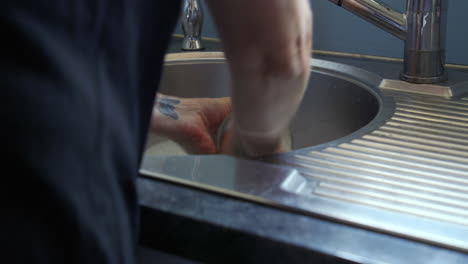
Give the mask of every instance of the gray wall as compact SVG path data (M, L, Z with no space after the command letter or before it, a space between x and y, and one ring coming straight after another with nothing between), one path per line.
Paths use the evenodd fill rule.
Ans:
M346 11L332 4L326 0L311 0L312 5L314 12L315 31L314 38L314 49L327 50L343 52L364 54L393 57L402 57L403 49L403 43L398 39L368 23ZM468 0L445 0L449 2L449 6L447 36L447 62L458 64L468 64ZM217 36L213 22L206 9L206 5L204 5L206 13L203 35L213 37ZM406 0L382 0L399 11L405 10L406 4ZM178 26L177 33L181 33L180 26ZM219 0L222 1L236 1L234 0Z

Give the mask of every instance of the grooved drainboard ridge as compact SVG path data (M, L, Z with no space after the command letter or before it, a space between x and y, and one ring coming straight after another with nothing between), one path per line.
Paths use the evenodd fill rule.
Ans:
M287 160L287 164L299 167L304 176L313 179L316 184L308 193L301 192L300 195L317 196L352 204L437 222L443 225L459 227L460 233L465 235L461 240L468 245L468 97L460 99L444 99L427 96L392 93L396 106L395 114L381 127L361 137L339 145L303 154L297 154ZM382 219L382 223L396 224L387 219ZM450 244L450 236L446 235L446 244ZM445 230L439 230L442 235Z

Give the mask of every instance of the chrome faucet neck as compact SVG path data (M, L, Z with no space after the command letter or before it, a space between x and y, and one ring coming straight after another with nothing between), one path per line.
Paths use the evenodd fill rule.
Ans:
M407 15L408 35L405 43L404 62L404 68L400 78L406 81L416 83L436 83L447 80L447 73L444 66L445 62L445 41L447 5L447 0L408 0Z
M414 83L437 83L447 80L447 74L445 68L445 40L447 5L447 0L407 0L407 10L405 14L400 13L385 5L374 0L328 0L333 3L342 7L401 39L405 41L404 64L403 70L401 74L401 79Z

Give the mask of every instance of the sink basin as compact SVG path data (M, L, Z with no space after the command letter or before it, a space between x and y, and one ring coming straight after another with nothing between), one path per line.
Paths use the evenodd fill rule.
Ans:
M336 63L315 59L312 63L312 72L308 88L302 103L290 128L292 137L293 149L300 149L314 146L339 139L359 130L369 124L376 116L379 111L381 99L379 93L371 88L369 83L358 81L354 77L365 74L368 81L380 80L378 77L355 68ZM179 54L169 54L166 58L162 79L159 91L166 94L183 97L220 97L229 96L230 82L230 76L227 65L222 53L181 53ZM186 153L178 145L165 138L150 134L148 138L147 153L158 155L178 155Z

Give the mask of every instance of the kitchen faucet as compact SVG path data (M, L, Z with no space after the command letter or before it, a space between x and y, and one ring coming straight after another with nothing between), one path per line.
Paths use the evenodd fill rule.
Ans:
M399 38L405 41L404 58L404 63L403 70L400 75L401 80L413 83L429 84L442 82L447 80L447 73L444 66L445 62L445 41L447 5L448 0L407 0L407 9L406 13L400 13L385 5L375 0L328 0L333 3L357 15Z
M442 82L447 80L447 73L445 69L445 41L447 5L448 0L407 0L407 9L406 13L400 13L382 3L375 0L328 0L331 2L359 16L384 30L405 41L404 56L404 63L400 78L405 81L412 83L429 84ZM199 0L185 0L183 5L182 24L184 35L182 46L182 50L202 50L203 46L201 40L201 36L203 21L203 12L200 5Z
M201 37L202 28L203 22L203 12L200 5L198 0L185 0L184 2L182 16L182 27L184 34L184 38L182 44L182 50L187 50L191 51L204 49L202 44Z

